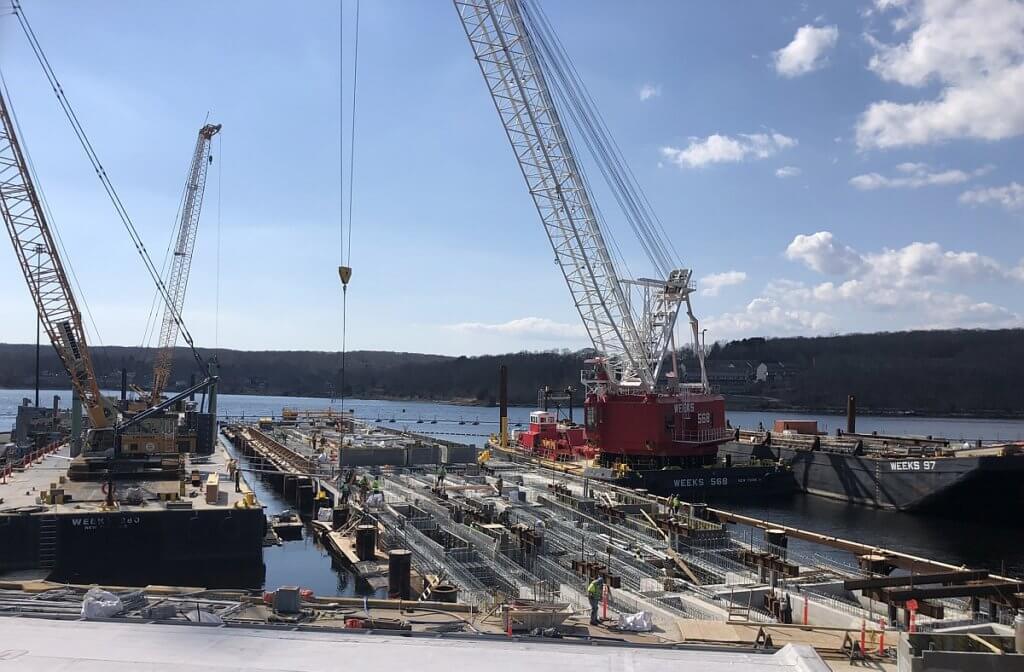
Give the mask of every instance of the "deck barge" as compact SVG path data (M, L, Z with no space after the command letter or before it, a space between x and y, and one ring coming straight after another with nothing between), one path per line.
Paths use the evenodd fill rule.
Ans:
M262 586L264 572L262 545L266 524L263 509L226 451L219 445L210 456L189 456L185 461L186 480L115 481L110 505L105 482L72 481L65 476L70 458L67 444L0 479L0 576L25 573L65 581L132 584L158 583L240 587Z
M811 494L867 506L892 510L941 512L958 516L977 515L1015 519L1024 504L1024 443L979 444L973 445L935 437L889 436L841 432L836 436L820 435L813 426L805 432L795 431L736 430L734 440L720 446L719 451L735 464L770 461L789 467L798 490Z

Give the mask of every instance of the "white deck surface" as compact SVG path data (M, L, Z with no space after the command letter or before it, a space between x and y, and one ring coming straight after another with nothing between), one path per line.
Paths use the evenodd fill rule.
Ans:
M280 632L252 629L12 618L0 618L0 672L200 672L243 671L296 672L327 670L374 670L430 672L484 671L489 672L533 672L583 670L590 672L685 670L689 672L788 672L816 672L830 669L811 648L790 645L773 654L661 650L546 643L482 642L337 633Z

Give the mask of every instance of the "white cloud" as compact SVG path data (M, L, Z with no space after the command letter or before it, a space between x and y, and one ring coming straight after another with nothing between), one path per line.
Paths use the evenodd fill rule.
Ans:
M904 3L884 2L877 5L881 11L900 4L901 16L893 22L896 32L911 31L904 42L885 44L868 35L868 41L876 51L868 67L885 80L912 87L940 84L942 90L935 99L904 103L883 100L871 104L859 118L856 130L858 147L881 148L925 144L960 138L999 140L1024 133L1024 43L1024 4L1015 0L989 0L970 2L950 0L917 0Z
M465 322L443 326L444 328L461 333L475 335L493 335L510 336L532 340L553 341L579 341L586 338L587 334L582 325L560 323L547 318L533 317L525 317L502 323Z
M992 258L975 252L945 250L936 242L913 242L899 249L884 248L878 252L862 253L836 240L831 232L824 231L811 234L795 236L784 253L788 259L801 262L809 268L823 274L858 277L850 281L855 283L864 281L898 287L918 286L934 281L959 281L975 279L1023 279L1020 268L1008 268ZM834 290L848 293L856 286L845 283ZM822 286L822 291L829 293L830 289Z
M806 266L820 273L839 275L848 274L859 268L862 262L862 258L853 248L837 243L831 232L823 231L812 234L800 234L795 237L788 246L784 255L789 259L803 262Z
M700 167L714 163L739 162L749 158L758 159L768 158L779 151L797 145L797 140L779 133L741 134L733 136L714 134L703 139L691 138L690 144L684 149L669 147L660 148L665 159L682 167Z
M661 85L646 83L640 88L639 95L641 101L646 101L651 98L660 96L662 91Z
M872 190L882 188L917 188L925 186L948 185L966 182L976 176L982 175L990 171L990 167L985 167L969 172L957 169L953 169L941 171L932 171L928 165L923 163L903 163L896 166L897 171L903 174L892 177L888 177L875 172L855 176L848 181L851 185L862 190Z
M987 279L1014 279L1016 270L1006 268L993 258L974 252L944 250L937 242L915 242L898 249L884 249L880 252L862 255L869 275L876 277L883 282L897 286L912 286L935 282Z
M1024 283L1024 261L1012 268L978 252L946 250L936 242L914 242L900 248L861 252L836 240L831 232L824 231L796 236L786 249L786 256L819 273L839 276L834 280L811 284L787 279L778 279L768 283L760 294L741 310L703 320L717 339L757 335L814 334L834 330L836 326L865 311L884 316L871 318L875 328L999 328L1021 325L1021 316L1005 307L969 296L964 289L971 283Z
M758 297L749 302L742 311L726 313L703 320L702 324L716 340L736 338L750 335L815 334L823 333L834 324L833 318L825 312L808 310L784 305L772 297Z
M805 25L797 30L793 39L788 45L773 53L776 72L784 77L794 77L808 73L821 68L826 62L826 53L835 46L838 39L838 29L835 25L820 27Z
M789 281L777 281L768 285L764 292L765 298L788 310L800 310L818 317L819 324L828 325L832 319L829 310L838 309L845 313L857 308L864 308L876 313L887 314L887 319L905 328L994 328L1020 325L1020 316L1005 308L986 301L977 301L962 293L946 291L926 286L915 287L888 285L866 276L860 279L851 279L838 284L827 282L811 286Z
M787 248L785 255L819 273L839 276L836 280L812 284L779 278L767 284L759 296L747 304L742 311L726 313L703 321L716 339L755 335L812 334L833 330L836 325L861 310L885 316L872 318L876 328L991 328L1020 326L1022 316L1004 307L968 296L963 290L971 282L1024 283L1024 261L1014 267L1007 266L990 257L972 251L951 251L934 242L913 242L903 247L862 253L836 240L831 232L824 231L813 234L796 236Z
M802 172L800 168L793 166L785 166L778 168L775 172L775 176L782 179L799 176Z
M733 286L741 284L748 278L745 272L733 270L714 274L707 275L700 279L699 283L702 287L701 292L701 296L718 296L720 291L724 287Z
M959 198L960 202L966 204L981 204L998 203L1008 210L1024 208L1024 184L1013 182L1005 186L982 188L967 191L961 194Z

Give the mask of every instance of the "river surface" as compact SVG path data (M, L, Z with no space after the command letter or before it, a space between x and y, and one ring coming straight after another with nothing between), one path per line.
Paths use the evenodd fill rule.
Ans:
M731 503L722 508L788 525L953 563L985 567L1015 575L1024 575L1024 524L1011 529L1006 523L966 522L931 515L886 511L846 504L810 495L798 494L785 501ZM429 402L346 399L343 404L325 399L244 395L219 395L217 415L249 418L280 414L284 407L303 409L353 409L359 418L459 442L481 445L498 426L498 408L460 406ZM299 585L312 588L319 594L361 594L353 578L341 569L333 569L327 553L309 538L266 549L267 589L284 585ZM900 435L933 435L959 440L1024 440L1024 420L860 416L857 420L858 431ZM831 414L733 411L727 415L733 427L756 428L760 422L768 428L778 418L817 419L820 430L833 432L846 424L844 418ZM34 396L32 390L0 390L0 433L11 426L21 398ZM287 506L272 490L261 483L253 484L270 515ZM510 423L526 423L532 408L510 407ZM51 404L54 391L41 391L41 403ZM62 407L70 403L70 392L61 393Z

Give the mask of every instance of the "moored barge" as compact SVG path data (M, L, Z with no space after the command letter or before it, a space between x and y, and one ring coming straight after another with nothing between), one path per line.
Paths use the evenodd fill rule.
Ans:
M861 505L893 510L977 514L989 516L1016 515L1024 506L1024 443L964 444L947 439L930 437L886 436L841 431L835 437L818 433L815 421L778 421L771 431L736 431L733 439L721 445L720 451L737 463L781 462L791 469L797 487L803 492Z

